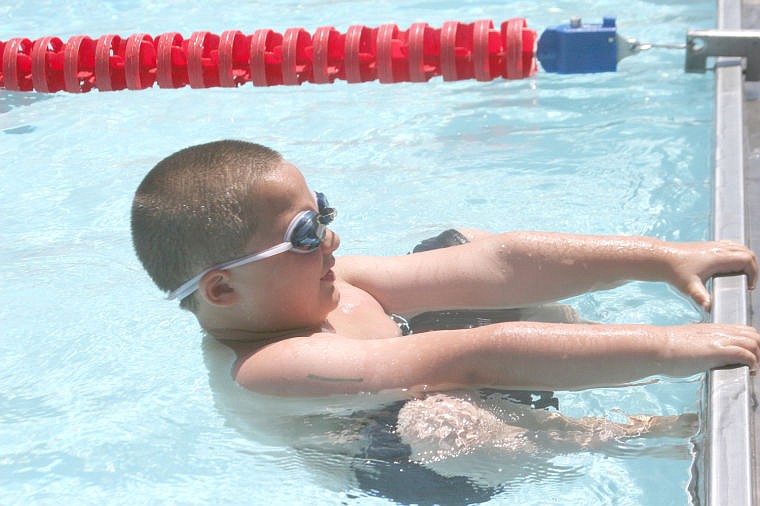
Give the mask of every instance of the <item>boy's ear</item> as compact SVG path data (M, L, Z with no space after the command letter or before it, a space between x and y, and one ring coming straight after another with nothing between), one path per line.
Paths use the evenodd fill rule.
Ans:
M226 270L214 270L205 274L201 279L199 283L199 293L209 304L217 306L229 306L237 302L238 295L229 283L229 272Z

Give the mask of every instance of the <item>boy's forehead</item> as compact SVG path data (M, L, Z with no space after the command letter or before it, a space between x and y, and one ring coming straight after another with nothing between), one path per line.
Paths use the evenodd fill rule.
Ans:
M271 209L282 210L297 205L297 201L302 200L306 197L307 199L311 199L311 193L301 172L295 165L283 160L278 167L276 171L272 171L258 186L257 192L263 204Z
M293 164L283 159L278 166L278 171L283 179L283 180L291 182L294 184L301 184L305 186L305 179L303 175L299 169Z

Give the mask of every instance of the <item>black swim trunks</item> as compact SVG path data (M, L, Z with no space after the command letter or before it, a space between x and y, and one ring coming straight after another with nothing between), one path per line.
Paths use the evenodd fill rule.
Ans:
M421 241L418 245L413 248L412 253L416 253L431 250L453 246L468 243L469 241L465 236L455 229L448 229L436 236Z
M410 459L412 449L402 441L396 430L399 411L406 401L399 401L380 409L369 412L354 412L352 416L363 420L365 424L361 434L367 440L367 445L354 461L352 467L359 487L370 495L390 499L399 504L454 506L487 502L498 492L498 488L481 485L472 481L465 476L443 476Z

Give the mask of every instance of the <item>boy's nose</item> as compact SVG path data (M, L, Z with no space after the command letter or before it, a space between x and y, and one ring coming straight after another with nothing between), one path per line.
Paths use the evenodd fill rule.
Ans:
M340 243L340 239L337 233L328 228L326 232L325 240L321 241L321 246L325 252L329 254L338 249Z

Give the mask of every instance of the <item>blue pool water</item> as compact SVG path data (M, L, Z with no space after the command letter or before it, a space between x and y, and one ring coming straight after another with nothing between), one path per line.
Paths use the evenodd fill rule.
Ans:
M381 477L369 485L346 467L352 460L323 450L298 450L244 430L245 409L221 403L204 363L200 333L192 317L165 301L143 273L131 249L128 219L132 195L143 175L161 158L185 145L231 136L270 145L304 170L311 187L325 192L341 213L334 227L342 235L342 253L404 254L419 240L452 225L500 230L534 229L607 234L644 234L672 240L700 240L709 236L711 183L712 77L683 73L681 52L645 53L621 62L619 73L578 76L538 75L522 81L348 85L196 90L189 89L45 96L0 93L0 215L0 281L3 285L0 390L0 504L161 504L390 504L404 501L404 466L365 464L364 474ZM682 42L686 29L714 26L712 2L630 2L362 1L203 2L194 8L176 1L78 1L64 3L36 1L0 6L1 38L26 37L177 32L271 29L332 25L343 32L352 24L396 23L403 29L420 20L439 28L444 21L503 20L521 15L537 31L577 15L592 22L612 13L622 34L652 42ZM461 468L465 480L448 480L452 500L460 490L479 491L472 498L494 504L684 504L690 502L690 441L684 439L630 444L610 454L587 452L558 455L521 466L488 460L486 470ZM563 414L620 417L624 413L672 414L699 410L699 377L688 381L660 381L632 387L558 393ZM669 324L699 321L703 316L687 301L660 284L634 284L570 300L584 318L604 322ZM296 422L316 426L334 407L320 406ZM467 472L490 475L488 487L472 488ZM421 473L415 486L435 482L435 476Z

